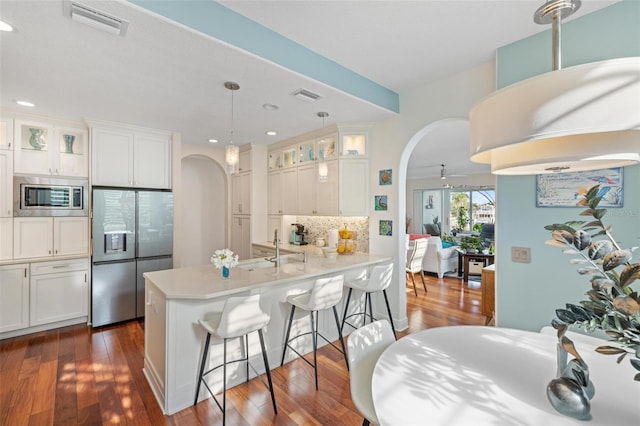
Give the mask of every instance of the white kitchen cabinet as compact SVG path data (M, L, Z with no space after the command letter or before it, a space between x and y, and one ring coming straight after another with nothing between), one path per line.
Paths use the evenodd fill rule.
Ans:
M54 256L85 255L89 253L89 222L88 217L56 217L53 221L54 230L53 234L54 250Z
M29 264L14 264L10 265L0 266L0 333L27 328L29 325Z
M319 179L316 163L311 163L298 167L298 178L297 182L298 186L298 205L297 214L304 215L313 215L317 214L318 198L318 189Z
M171 137L167 134L154 134L136 133L134 140L134 178L133 187L148 188L171 189L171 180L170 145Z
M339 214L345 216L368 216L369 212L369 178L369 159L350 159L348 160L340 160L339 165Z
M248 216L233 216L232 218L231 237L231 250L238 255L240 260L251 259L251 218Z
M14 120L2 117L0 120L0 150L9 150L13 149L14 135Z
M13 218L7 217L0 217L0 261L5 260L11 260L13 257Z
M339 179L338 175L339 171L338 164L338 160L327 160L328 173L326 182L318 182L317 187L317 214L325 216L335 216L339 215Z
M246 172L232 175L232 214L251 214L251 172Z
M317 148L316 142L313 140L303 142L299 144L299 152L298 157L299 165L301 165L316 161L318 157Z
M337 137L336 134L331 134L320 138L316 140L317 159L321 161L324 159L328 160L332 159L337 158L337 152L336 141Z
M13 225L14 240L13 253L15 259L34 258L57 256L85 255L89 252L88 217L34 217L22 218L14 218Z
M88 259L77 259L73 260L31 263L30 294L30 326L33 326L88 316L88 282L89 264Z
M16 145L14 151L14 173L72 177L88 177L87 137L88 133L84 129L62 128L54 128L52 124L21 120L15 120L15 135ZM68 142L67 139L74 139Z
M282 205L283 196L282 195L283 191L282 184L282 171L280 170L269 172L268 177L268 215L278 215L283 214Z
M134 136L133 132L121 129L101 128L93 127L91 131L92 163L92 184L96 185L129 187L133 186L133 150Z
M282 170L282 209L284 214L297 214L298 204L298 177L297 168L291 168Z
M0 149L0 218L13 216L13 151Z
M299 163L298 158L298 146L296 145L284 149L282 152L282 167L285 168L290 167L294 167Z
M102 127L97 126L91 128L92 165L92 185L146 188L171 189L171 164L170 135L165 132L142 131L125 127Z

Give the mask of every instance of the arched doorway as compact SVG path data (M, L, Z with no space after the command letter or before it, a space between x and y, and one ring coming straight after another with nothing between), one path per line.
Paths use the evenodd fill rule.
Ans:
M181 210L182 232L175 237L180 239L181 254L179 267L207 264L214 250L227 246L228 237L227 232L227 190L226 175L221 165L211 158L203 155L191 155L181 159Z

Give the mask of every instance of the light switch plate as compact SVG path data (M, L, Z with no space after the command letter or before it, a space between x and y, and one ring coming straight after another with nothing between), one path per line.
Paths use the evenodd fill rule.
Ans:
M530 248L526 247L511 247L511 258L513 262L526 263L531 263L531 257Z

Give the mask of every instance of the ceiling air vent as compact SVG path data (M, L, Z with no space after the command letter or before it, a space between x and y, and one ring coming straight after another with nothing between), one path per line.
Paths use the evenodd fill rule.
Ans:
M100 11L78 3L66 1L63 4L64 14L73 20L103 31L120 36L125 36L128 26L128 22Z
M292 96L296 97L296 98L306 102L314 102L320 98L322 97L319 95L304 89L299 89L292 93Z

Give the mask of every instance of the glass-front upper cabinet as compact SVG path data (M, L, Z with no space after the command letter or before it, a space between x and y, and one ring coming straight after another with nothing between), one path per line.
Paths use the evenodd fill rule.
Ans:
M51 144L53 137L53 127L47 124L31 121L15 120L15 137L16 145L14 149L14 173L27 173L51 175L52 171L50 161Z
M307 163L313 161L317 160L316 154L316 150L314 141L308 141L302 142L299 146L299 164Z
M54 128L54 137L58 151L57 165L54 158L54 168L57 169L57 174L64 176L84 177L88 177L88 131L83 129L67 128Z
M293 147L285 148L283 151L283 167L289 167L294 166L298 164L297 155L297 150L298 152L297 145Z
M268 153L268 169L271 170L278 169L282 167L282 151L274 151Z
M55 128L49 124L30 121L16 120L15 125L14 173L20 173L55 176L88 177L88 131L84 129L68 128Z
M341 156L367 156L367 134L341 134L342 142L342 147Z
M318 160L322 161L322 160L335 158L337 156L336 141L336 134L332 134L323 137L317 140L317 156Z

